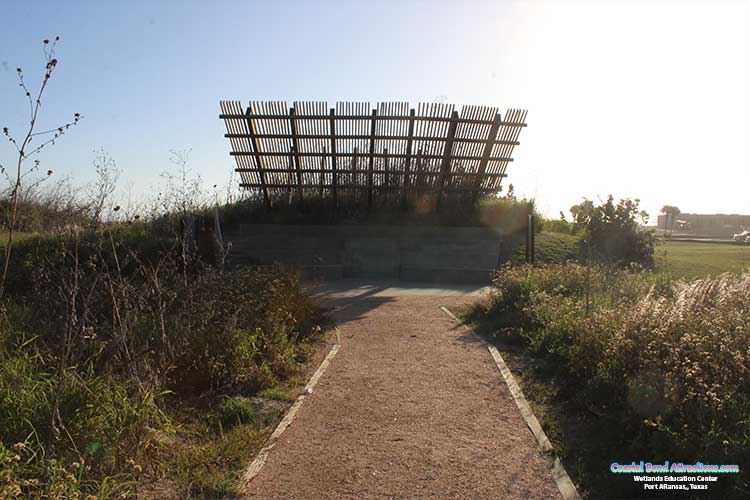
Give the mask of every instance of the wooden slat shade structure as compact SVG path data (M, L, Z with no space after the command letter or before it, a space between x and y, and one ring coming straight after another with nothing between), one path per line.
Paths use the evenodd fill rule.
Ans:
M269 206L277 199L287 198L293 194L300 199L308 197L325 197L336 201L343 198L359 200L369 208L387 200L432 199L435 207L448 198L476 200L479 196L498 192L521 131L526 125L527 110L510 109L502 116L495 107L463 106L459 113L453 105L441 103L419 103L415 110L405 102L384 102L372 107L366 102L339 102L332 109L324 102L295 101L291 107L284 102L251 101L245 109L240 101L220 101L221 117L225 122L227 133L242 188L258 192Z

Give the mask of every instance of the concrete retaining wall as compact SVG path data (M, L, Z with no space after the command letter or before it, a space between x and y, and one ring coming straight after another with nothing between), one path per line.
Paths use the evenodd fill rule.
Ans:
M330 279L349 277L397 278L408 281L474 283L488 283L492 271L496 268L502 248L508 244L500 229L483 227L414 226L345 226L310 226L247 224L224 234L224 240L232 245L228 258L228 265L278 262L299 265L305 273Z

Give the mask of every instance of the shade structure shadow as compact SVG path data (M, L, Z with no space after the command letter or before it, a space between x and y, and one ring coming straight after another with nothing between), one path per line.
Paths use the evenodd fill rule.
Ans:
M366 314L401 297L447 297L464 296L469 300L480 297L488 291L489 287L484 286L460 284L439 284L373 279L369 280L359 279L345 279L341 280L309 282L305 284L305 288L315 302L326 308L339 325L362 318Z
M450 328L450 331L455 334L452 342L460 344L478 345L484 345L486 342L478 335L461 323L454 326Z

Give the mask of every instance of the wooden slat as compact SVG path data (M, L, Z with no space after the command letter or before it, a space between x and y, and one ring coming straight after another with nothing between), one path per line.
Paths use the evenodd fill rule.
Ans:
M302 181L302 177L300 161L300 155L298 141L296 134L295 110L292 106L289 110L290 125L292 133L292 146L291 150L293 155L294 165L296 171L297 183L297 192L300 201L303 200Z
M451 117L427 116L419 116L419 120L427 122L442 122L447 123L451 121ZM353 115L337 115L336 120L369 120L372 118L367 115ZM492 124L492 120L482 120L466 119L460 118L459 123L483 124L488 125ZM297 115L296 120L318 120L326 118L325 115ZM410 115L405 115L401 116L378 117L377 120L399 120L408 121L411 119ZM258 115L257 119L278 120L283 120L287 117L272 114L266 115ZM516 127L527 127L526 123L503 122L503 126ZM220 114L219 119L229 119L241 117L239 115L229 114Z
M367 191L368 189L367 185L355 184L339 184L339 188L344 189ZM475 187L444 187L444 192L471 192L475 191ZM281 183L277 184L266 184L269 189L275 188L278 189L291 189L296 187L296 183ZM258 188L262 185L255 183L240 183L240 187L247 188ZM386 188L385 186L381 186L381 190L400 191L400 186L393 186ZM437 187L424 186L421 191L430 192L437 192ZM482 189L483 192L495 192L495 189ZM324 188L331 188L331 185L325 183Z
M240 152L231 151L230 156L237 156L288 157L290 153L288 151L268 152L259 152L261 153L238 151ZM422 155L423 160L443 160L443 154L423 154ZM450 160L481 160L481 156L452 156ZM325 154L321 152L302 152L298 153L299 157L319 157ZM514 160L510 157L490 157L490 161L512 162ZM353 157L355 153L336 153L335 157L340 158ZM388 155L392 158L406 158L408 154L394 154L392 153ZM373 153L373 157L383 158L383 153Z
M264 202L267 208L270 208L271 204L264 172L262 168L261 159L258 155L259 151L258 142L257 138L253 137L254 128L252 115L249 107L246 114L247 125L249 134L251 137L251 143L255 154L256 163L260 176L260 183L264 198Z
M336 140L335 117L335 109L331 107L330 112L331 153L332 177L332 182L331 186L332 190L332 198L335 206L337 203L337 169Z
M478 170L477 184L476 185L478 195L481 181L484 177L486 169L494 144L494 140L499 130L502 120L501 115L497 112L489 133L487 142L486 142Z
M373 182L374 154L376 125L377 111L375 108L372 112L371 131L369 149L369 161L368 186L368 197L367 204L369 210L372 206L373 192Z
M383 135L377 134L376 140L401 141L408 141L407 137L395 135ZM453 142L462 142L474 144L483 144L487 143L487 139L466 138L455 137ZM297 134L297 139L312 139L329 140L331 135L307 134ZM338 135L337 137L342 140L361 140L370 139L370 134L366 135ZM272 134L255 134L255 137L259 138L292 139L292 134L287 135L281 134L276 135ZM443 141L446 139L442 137L415 136L413 140L426 142L431 141ZM249 138L250 134L236 133L225 133L224 137L229 139L244 138ZM517 146L521 144L516 141L505 141L495 140L494 144L512 145Z
M387 172L389 176L394 177L404 176L406 173L402 171L395 171L392 169L374 169L373 174L384 174ZM317 174L328 171L319 168L300 168L301 174ZM339 169L339 172L350 174L369 173L369 169L358 169L354 171L350 169ZM451 172L451 177L475 177L477 174L470 172L459 172ZM284 168L277 168L273 169L262 169L267 173L288 173L288 169ZM258 172L257 168L235 168L235 172ZM508 174L498 173L486 173L485 175L489 177L506 177ZM440 174L432 172L430 173L425 173L425 175L436 176ZM388 156L383 159L388 160Z
M451 156L453 145L453 141L458 123L458 112L453 111L446 142L445 143L441 167L440 168L440 173L437 184L438 184L437 189L438 193L436 203L438 207L439 207L443 193L443 189L446 178L449 175L451 163Z

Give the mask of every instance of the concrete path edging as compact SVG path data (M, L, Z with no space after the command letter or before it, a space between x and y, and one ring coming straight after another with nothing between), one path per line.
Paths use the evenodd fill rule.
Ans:
M444 306L439 308L465 329L470 332L486 346L496 364L522 415L526 424L536 439L539 450L547 460L554 480L564 500L582 500L561 461L554 452L554 448L541 427L523 394L521 389L498 350L488 343Z
M289 408L286 413L253 461L242 474L240 482L240 491L244 493L252 479L260 472L266 461L271 450L275 445L279 438L292 422L296 416L306 397L312 393L315 386L329 365L340 349L340 343L338 330L336 330L337 341L331 348L329 352L310 379L300 395L298 395L295 401Z

